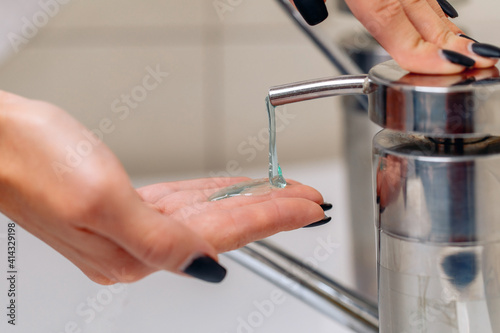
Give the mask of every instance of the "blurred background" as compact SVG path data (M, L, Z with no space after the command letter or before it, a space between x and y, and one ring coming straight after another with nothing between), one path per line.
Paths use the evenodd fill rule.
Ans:
M11 53L0 69L0 87L27 97L47 100L65 109L89 128L98 128L102 118L112 119L117 129L104 137L104 141L117 154L131 176L142 175L191 172L203 174L225 171L227 161L236 159L243 169L260 166L265 177L267 153L267 136L261 134L257 144L250 144L249 137L257 137L261 131L267 129L267 116L264 106L264 99L270 86L309 78L334 75L335 71L329 63L294 26L274 1L209 1L153 0L146 3L130 0L73 0L60 7L60 12L18 53ZM295 115L279 135L280 155L283 161L319 159L338 154L340 146L335 133L339 133L341 114L333 110L333 100L309 104L302 112L289 111ZM114 113L113 102L125 95L131 95L135 87L142 86L144 77L148 74L146 68L159 68L169 76L139 101L125 118L122 112ZM240 152L255 146L257 155L237 152L241 144ZM17 7L24 1L15 1ZM127 105L122 102L115 107Z
M35 99L41 99L60 106L90 129L98 129L102 121L110 120L114 126L111 133L104 134L103 140L121 160L136 186L162 181L219 175L265 177L267 172L267 116L263 101L270 86L339 74L334 67L295 26L274 0L151 0L147 1L117 0L2 0L0 19L0 89ZM232 272L221 286L212 286L162 273L156 274L115 294L113 299L88 323L74 309L100 293L104 296L103 288L92 283L51 248L19 229L21 267L19 332L65 332L67 322L76 322L81 332L200 332L215 333L244 332L345 332L339 326L289 296L260 325L250 325L248 320L260 308L254 304L267 300L276 288L226 259L221 260ZM276 236L275 240L308 259L318 246L328 238L338 245L328 258L317 265L349 285L353 281L351 231L349 221L345 163L344 113L339 99L324 99L289 106L278 112L278 155L285 175L318 188L334 206L332 224L320 230L302 230ZM455 20L472 37L486 43L499 44L497 11L500 5L496 0L456 0L460 17ZM362 30L356 19L338 11L337 1L327 1L330 18L320 26L333 39L339 39L347 33ZM160 73L154 88L143 82L152 73ZM15 331L2 320L0 327ZM6 291L6 282L2 281L0 288Z
M267 118L263 101L269 86L337 74L336 70L284 14L275 1L219 0L211 1L153 0L143 3L132 0L64 0L53 17L32 37L13 46L7 32L20 31L25 22L20 17L31 19L42 9L39 3L60 3L47 0L4 0L13 11L1 13L4 29L0 34L3 46L0 50L0 88L31 98L42 99L60 106L91 129L98 128L102 118L110 118L117 128L103 140L118 156L131 176L191 172L205 174L223 172L229 160L236 160L242 168L240 174L253 167L262 167L264 176L267 151L261 141L267 141L267 136L261 134L256 143L250 141L267 128ZM291 115L278 137L279 154L284 166L289 162L309 161L340 156L342 152L342 112L337 112L338 100L329 99L286 107ZM461 16L455 21L463 24L470 35L484 42L494 42L496 17L492 8L500 8L497 0L457 0ZM361 27L353 18L337 12L337 1L328 1L330 17L321 27L334 38ZM144 97L135 88L142 86L148 68L158 68L169 75ZM124 95L132 96L131 108L123 102ZM124 106L129 109L128 113L114 111Z

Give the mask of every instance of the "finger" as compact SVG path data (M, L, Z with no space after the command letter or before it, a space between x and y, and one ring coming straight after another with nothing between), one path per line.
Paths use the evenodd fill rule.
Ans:
M301 198L279 198L277 199L235 208L230 210L220 210L196 216L186 221L187 225L198 233L203 234L205 239L215 246L218 252L223 252L233 250L253 241L261 239L277 233L283 231L291 230L303 227L324 218L324 213L321 207L317 204L309 200Z
M287 185L285 188L281 189L276 188L267 193L263 194L248 196L238 196L212 202L210 206L211 209L227 209L249 205L279 198L302 198L313 202L319 205L323 203L324 201L323 197L320 192L313 188L305 185Z
M184 273L208 282L220 282L225 276L226 270L216 262L217 252L209 243L185 226L171 218L167 217L139 202L139 204L131 204L122 211L118 219L101 224L102 233L140 261L151 268L166 270L180 274Z
M288 179L287 177L286 182L288 186L288 184L293 185L302 185L302 183L292 179Z
M445 15L446 16L451 18L455 18L458 17L458 13L452 5L446 0L438 0L436 1Z
M378 1L368 0L349 0L348 5L353 13L368 30L393 57L403 68L411 72L426 73L457 73L464 70L464 66L458 65L444 59L440 52L440 48L432 43L425 41L407 17L402 5L399 0L382 0Z
M444 12L439 4L436 0L426 0L429 5L440 18L446 25L447 27L457 35L461 33L463 33L463 31L452 22Z
M209 196L226 187L251 180L247 177L234 177L230 178L209 178L185 181L164 183L154 184L137 189L137 192L144 201L152 203L157 203L161 200L162 202L168 196L184 191L193 190L197 197L203 194L208 198ZM293 180L287 179L287 183L291 185L301 184L300 182ZM186 194L185 198L189 200ZM201 192L197 194L195 191Z
M471 51L469 48L470 41L464 38L460 37L453 31L449 27L430 5L427 1L401 0L401 3L408 18L420 34L423 39L436 45L443 49L453 50L475 60L475 66L479 68L484 68L492 66L496 63L496 60L481 57Z
M289 197L304 198L310 200L319 204L323 203L323 197L318 191L311 187L303 185L296 185L290 184L283 189L271 188L268 192L247 196L237 196L211 202L207 200L212 193L203 191L182 191L167 196L155 203L155 204L162 213L181 219L185 219L193 215L215 210L220 209L227 209L256 203L277 198Z
M16 95L2 90L0 90L0 106L2 106L5 104L15 104L22 103L30 101L29 100L21 96ZM0 111L2 111L2 107L0 107Z
M216 178L206 178L182 181L161 183L147 186L137 189L137 191L144 201L155 202L164 197L170 194L185 190L198 190L219 189L241 182L249 180L247 177L218 177Z

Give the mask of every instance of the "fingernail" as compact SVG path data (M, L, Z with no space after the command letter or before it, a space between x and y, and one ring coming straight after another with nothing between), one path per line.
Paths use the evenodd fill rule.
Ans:
M225 268L220 265L217 261L208 256L203 256L201 257L195 258L183 272L195 278L208 282L214 283L218 283L222 281L225 277L227 272Z
M325 218L317 222L315 222L311 224L304 227L302 228L308 228L317 227L325 224L331 221L332 218L330 217L325 216Z
M455 64L461 65L466 67L470 67L474 66L475 62L474 60L464 55L454 51L448 50L441 50L441 54L449 61Z
M471 44L471 50L476 54L484 57L495 58L500 58L500 48L496 46L488 44L480 43L475 43Z
M464 34L458 34L458 36L464 38L468 39L477 43L478 41Z
M324 203L320 205L323 210L323 211L327 211L333 208L333 205L329 203Z
M445 14L451 18L455 18L458 17L458 13L454 7L446 0L437 0L438 3Z
M324 0L295 0L294 2L297 9L302 16L309 25L315 25L320 23L328 17L328 12Z

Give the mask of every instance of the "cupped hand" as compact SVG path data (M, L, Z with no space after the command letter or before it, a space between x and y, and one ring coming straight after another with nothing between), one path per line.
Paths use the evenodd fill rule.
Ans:
M456 12L446 0L386 0L346 0L347 4L355 16L399 64L403 68L411 72L426 74L450 74L460 72L470 67L485 68L495 65L500 54L500 49L491 45L478 43L466 37L461 29L451 22L448 15L455 16ZM300 11L305 5L307 9L300 12L305 16L315 13L316 17L326 18L326 8L321 0L293 0Z
M210 243L219 253L233 250L253 241L264 238L279 232L299 228L320 220L324 218L324 212L318 204L323 204L322 195L314 189L291 180L287 180L287 187L283 189L273 189L265 193L249 196L238 196L212 202L207 199L218 190L237 183L249 180L248 178L207 178L202 179L156 184L138 189L139 193L145 202L151 203L155 209L165 215L175 219L185 225Z
M105 145L80 124L59 108L44 102L30 100L4 92L0 92L0 192L0 211L69 259L91 279L102 284L136 281L158 270L165 270L180 274L187 274L213 283L224 279L225 271L217 262L217 254L277 232L300 227L323 218L323 212L318 204L322 202L321 194L312 189L298 184L259 198L238 198L208 204L201 195L209 186L212 191L239 180L204 180L162 184L140 190L140 195L134 190L127 175L119 161Z

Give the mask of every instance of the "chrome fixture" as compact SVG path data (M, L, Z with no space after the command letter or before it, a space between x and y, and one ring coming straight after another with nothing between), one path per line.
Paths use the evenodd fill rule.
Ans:
M411 74L403 70L393 60L374 67L367 76L343 76L295 83L271 88L269 94L271 103L279 105L344 94L367 94L369 98L369 118L385 129L375 136L373 161L375 216L376 225L379 310L379 329L381 333L422 332L457 333L472 332L496 332L500 330L500 323L496 316L500 309L500 264L497 260L500 249L500 207L496 202L500 192L500 74L497 67L480 70L470 70L456 75L440 76ZM257 255L262 263L255 271L336 319L347 324L357 332L372 332L376 327L376 312L370 310L369 302L344 288L330 289L325 293L319 292L311 273L302 278L275 263L270 253ZM307 281L299 291L288 288L276 275ZM286 262L291 258L265 242L259 243ZM257 257L248 246L239 252L239 261L248 266L242 258ZM358 305L350 308L343 306L337 301L325 302L323 297L348 299L347 303ZM365 326L367 317L371 326Z
M301 82L270 88L269 95L272 104L281 105L323 97L357 93L369 95L369 116L372 121L385 129L375 136L374 145L373 165L377 236L379 315L380 333L418 332L496 332L500 330L500 322L495 315L500 311L500 264L496 260L500 246L500 207L495 203L500 194L500 116L497 109L500 104L500 72L497 67L479 70L472 70L449 76L411 74L403 70L392 60L376 66L366 76L346 76Z
M495 106L500 103L500 81L498 68L475 70L449 76L435 76L410 74L391 61L375 66L368 75L359 75L363 64L336 44L323 37L304 23L286 0L278 0L301 28L342 73L355 75L308 81L271 88L268 95L275 106L324 97L348 94L357 96L368 95L370 102L358 97L361 108L368 107L371 121L385 129L375 136L373 143L373 164L379 307L378 311L366 295L360 296L304 264L283 250L264 240L228 254L233 259L324 313L357 332L407 333L418 332L462 333L469 332L500 332L500 321L495 315L500 308L499 281L500 264L495 261L500 238L496 221L500 216L494 202L500 191L498 168L500 161L500 118Z

